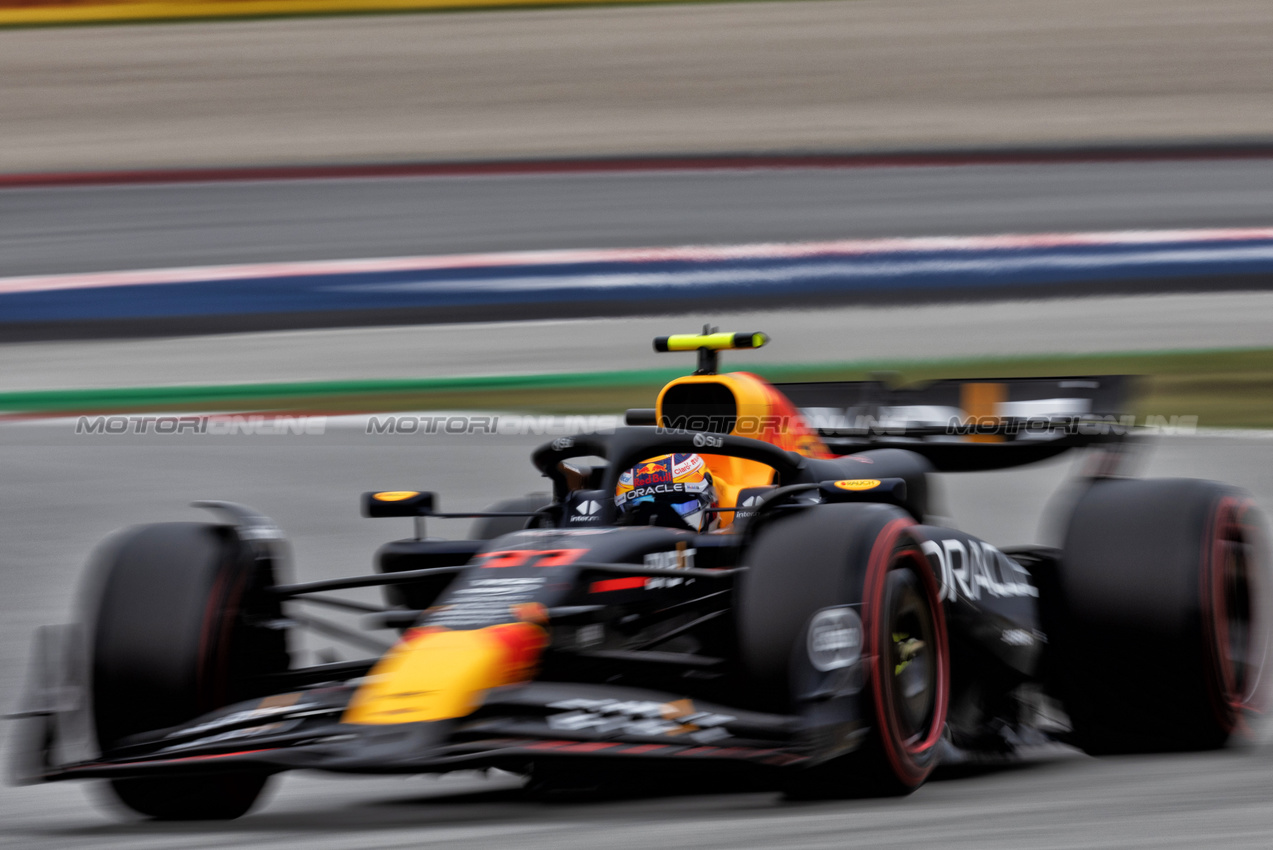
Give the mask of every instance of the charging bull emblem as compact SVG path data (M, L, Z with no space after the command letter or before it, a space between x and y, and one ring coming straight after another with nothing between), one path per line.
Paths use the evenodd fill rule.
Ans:
M669 483L673 482L672 458L668 457L659 460L643 462L634 469L633 480L633 487L641 487L664 483Z

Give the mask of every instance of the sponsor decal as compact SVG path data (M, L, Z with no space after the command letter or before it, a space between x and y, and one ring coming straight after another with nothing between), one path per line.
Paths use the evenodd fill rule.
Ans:
M673 457L673 475L678 478L682 476L697 470L705 465L701 457L695 454L675 454Z
M534 596L546 581L544 576L522 577L476 578L448 594L445 605L430 610L427 622L429 626L464 627L502 623L512 620L534 621L533 616L539 612L532 608Z
M686 547L682 542L675 551L656 552L646 554L643 559L644 565L648 567L668 569L679 569L694 568L696 549Z
M754 516L757 509L764 499L765 494L759 493L747 496L737 504L737 508L733 514L735 522L741 519L748 519Z
M510 609L515 618L520 621L541 625L547 625L549 621L548 610L541 602L526 602L511 605Z
M551 448L556 451L561 451L572 448L574 447L575 443L573 439L566 437L560 437L552 441Z
M605 629L603 624L597 623L581 626L576 630L575 635L576 644L579 649L585 650L599 645L603 643L605 638Z
M539 567L550 567L565 566L577 560L589 550L578 547L578 549L514 550L503 550L479 554L477 558L482 561L481 566L485 568L511 568L531 565ZM562 532L548 532L559 536Z
M539 539L553 538L554 540L566 536L572 537L593 535L610 534L614 532L610 529L571 529L567 530L553 529L532 529L516 532L518 538Z
M698 448L719 448L724 446L724 442L723 438L709 434L699 433L694 436L692 441L694 446Z
M735 720L734 716L696 710L691 700L685 699L662 703L652 701L578 698L551 703L548 708L565 710L563 714L548 716L548 724L553 730L574 732L585 731L602 735L666 736L683 736L698 743L707 743L729 737L724 725Z
M419 491L387 491L374 494L373 498L378 501L393 502L406 500L419 495Z
M261 540L265 541L278 540L284 540L285 536L281 529L269 522L261 521L252 524L239 525L236 530L239 537L244 540Z
M990 544L973 539L966 541L954 538L948 538L940 541L924 541L920 547L941 579L940 599L953 601L961 597L970 601L978 601L984 592L994 598L1017 597L1038 597L1038 590L1030 582L1030 578L1025 569Z
M601 507L600 503L594 500L586 500L575 506L575 513L582 517L593 517L600 511Z
M644 588L649 579L645 577L624 577L626 578L609 579L591 582L590 593L609 592Z
M246 723L251 720L261 720L267 718L274 718L282 714L297 714L297 705L272 705L226 714L192 727L186 727L168 735L169 738L184 737L188 735L197 735Z
M288 731L300 725L304 719L338 713L342 709L320 705L308 706L300 703L301 693L290 693L263 698L256 708L232 712L197 725L179 729L167 735L167 739L190 736L203 736L192 740L171 744L158 752L171 753L278 732Z
M1002 642L1010 646L1022 647L1033 646L1035 643L1035 637L1031 632L1023 629L1014 628L1004 630L1001 634L1001 638Z
M827 672L852 666L858 662L861 656L863 641L862 621L856 611L847 607L824 609L816 613L810 621L807 634L807 648L810 661L814 668L822 672Z
M633 487L639 488L657 484L666 484L673 481L672 460L671 456L656 460L648 461L640 464L633 469Z
M676 576L663 576L641 577L634 576L622 578L594 581L590 587L590 592L595 593L642 589L664 589L683 585L687 586L696 582L694 578L684 578Z
M177 744L162 748L159 752L166 754L263 735L275 732L281 733L289 730L299 725L301 721L296 719L271 723L247 728L231 730L184 743Z
M528 593L532 593L542 586L545 580L541 575L534 577L504 578L479 578L472 580L468 586L458 589L451 598L481 596L501 596L524 595Z
M864 491L873 489L880 486L880 480L876 479L852 479L848 480L838 480L834 484L837 488L849 491Z
M639 486L617 498L627 502L644 496L675 493L695 492L688 485L678 482L656 484L649 486Z

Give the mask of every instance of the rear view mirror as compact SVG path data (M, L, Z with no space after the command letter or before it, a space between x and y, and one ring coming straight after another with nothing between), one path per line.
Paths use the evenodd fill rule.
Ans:
M819 490L825 502L885 502L904 506L907 492L906 482L900 478L885 478L881 479L854 479L832 480L820 482Z
M431 515L434 511L436 494L428 491L374 491L363 493L361 499L362 515L368 517L414 517Z

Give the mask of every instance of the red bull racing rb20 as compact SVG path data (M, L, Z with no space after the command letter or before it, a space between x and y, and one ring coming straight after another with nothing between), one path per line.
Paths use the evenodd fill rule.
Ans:
M761 346L765 335L708 333L656 339L658 350L698 352L698 370L663 387L653 408L629 411L625 428L553 440L530 458L552 493L505 499L481 514L446 514L426 489L363 493L363 512L372 517L476 517L469 540L415 536L382 545L369 575L296 583L286 576L284 536L270 519L238 504L200 501L216 521L144 525L119 532L94 553L79 623L39 631L13 768L20 782L98 779L135 812L164 819L234 818L248 811L271 776L294 768L364 774L430 774L499 767L544 788L703 774L740 776L799 797L906 794L921 786L940 762L1007 758L1040 744L1064 742L1095 754L1216 748L1242 735L1257 701L1266 640L1259 592L1268 584L1261 517L1245 493L1210 481L1122 477L1126 430L1107 426L1123 413L1129 383L1119 376L955 381L899 389L877 382L772 384L748 372L718 373L718 351ZM939 523L931 484L937 474L1009 468L1074 450L1091 454L1085 475L1067 488L1059 547L1000 547ZM340 629L315 614L325 608L359 615L367 631L346 636L369 649L365 658L298 665L295 651L301 631ZM360 588L380 588L376 605L341 594Z

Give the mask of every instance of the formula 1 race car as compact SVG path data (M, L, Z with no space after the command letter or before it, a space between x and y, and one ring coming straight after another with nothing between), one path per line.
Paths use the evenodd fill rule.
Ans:
M82 622L39 632L15 769L21 782L100 778L136 813L171 819L233 818L247 812L272 774L298 768L354 773L433 773L495 766L544 786L726 770L802 797L903 794L921 785L941 760L1008 756L1033 743L1063 741L1097 754L1215 748L1241 733L1257 698L1266 642L1259 591L1268 585L1262 520L1248 496L1220 483L1120 478L1128 382L1120 377L947 381L897 390L876 382L773 385L749 373L717 374L718 350L760 346L765 336L706 331L656 340L658 350L698 351L699 370L666 385L653 409L628 411L626 427L554 440L533 452L532 463L552 482L551 496L510 499L481 514L444 514L430 491L398 490L363 494L366 516L416 518L417 536L383 545L371 575L302 583L283 582L284 537L269 519L229 502L200 502L223 522L146 525L125 530L103 545L92 560ZM930 482L935 473L1004 468L1034 462L1079 447L1092 452L1089 470L1067 499L1062 547L1002 548L931 521ZM656 456L702 457L715 483L714 530L695 530L653 513L636 522L616 504L616 487L656 489L659 478L621 477ZM294 666L295 639L306 628L366 643L374 657ZM426 538L425 517L477 516L470 540ZM315 605L357 614L373 633L348 629L312 614ZM383 605L333 594L367 586L383 588Z

